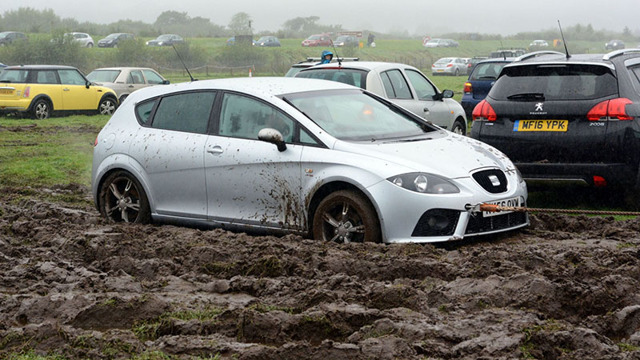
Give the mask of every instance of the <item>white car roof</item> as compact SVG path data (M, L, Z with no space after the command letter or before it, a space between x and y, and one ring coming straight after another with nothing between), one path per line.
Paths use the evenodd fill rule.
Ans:
M398 63L387 62L359 61L354 62L342 62L341 68L356 69L372 71L383 71L387 69L394 68L407 68L411 69L418 70L418 69L412 66L406 64ZM332 63L313 66L313 68L321 68L323 67L334 68L338 67L338 63L332 62Z

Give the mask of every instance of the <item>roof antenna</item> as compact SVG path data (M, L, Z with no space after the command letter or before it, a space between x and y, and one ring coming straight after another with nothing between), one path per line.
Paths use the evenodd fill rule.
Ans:
M192 75L184 62L177 49L176 49L174 44L173 43L171 44L177 55L183 66L187 72L191 80L191 82L197 81L197 79L194 79Z
M338 54L333 41L334 40L330 39L331 43L332 46L336 57L337 58L338 66L341 67L341 60Z
M568 51L566 43L561 26L560 22L558 19L558 24L560 31L563 44L565 49L566 59L569 59L571 56Z
M503 56L503 59L506 60L506 52L504 46L502 42L502 40L500 40L500 52Z

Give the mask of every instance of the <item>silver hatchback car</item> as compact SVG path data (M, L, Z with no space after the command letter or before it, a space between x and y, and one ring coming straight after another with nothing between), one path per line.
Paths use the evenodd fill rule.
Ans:
M115 222L162 222L216 226L236 230L304 234L315 239L340 242L364 241L397 243L458 240L468 236L505 231L526 226L529 220L525 213L484 214L470 210L468 205L483 203L524 205L527 198L526 185L509 159L497 150L478 141L443 130L386 100L364 90L336 82L281 77L277 78L242 78L210 80L141 89L133 93L118 109L96 138L92 174L92 191L96 206L104 217Z

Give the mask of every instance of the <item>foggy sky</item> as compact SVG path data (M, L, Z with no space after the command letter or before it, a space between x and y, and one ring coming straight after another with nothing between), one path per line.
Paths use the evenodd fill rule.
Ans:
M17 1L3 0L0 5L0 14L23 7L30 7L38 10L51 9L61 18L74 18L80 22L87 21L102 24L106 24L120 20L137 20L152 24L162 12L171 10L186 13L190 17L201 17L210 19L212 23L226 27L235 13L244 12L250 15L254 32L279 30L285 21L298 17L319 16L318 25L341 25L346 30L370 30L383 33L434 34L449 32L473 32L508 35L520 32L555 29L559 19L565 28L578 24L591 24L595 30L621 31L627 26L633 33L640 33L640 22L636 19L640 9L640 0L486 0L390 0L382 1L352 0L327 0L321 1L299 0L226 0L113 0L105 1L69 0L23 0Z

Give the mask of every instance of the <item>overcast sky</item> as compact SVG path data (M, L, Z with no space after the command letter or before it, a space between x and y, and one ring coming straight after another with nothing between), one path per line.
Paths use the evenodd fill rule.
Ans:
M279 30L285 21L298 17L318 16L320 25L342 25L345 30L371 30L384 33L405 31L412 35L421 34L435 35L445 32L474 32L505 35L528 31L544 30L557 27L557 20L561 21L563 27L591 24L596 30L622 31L626 26L635 33L640 32L638 17L640 10L640 0L438 0L387 0L383 1L351 0L323 0L317 1L299 0L124 0L92 1L88 0L1 0L0 13L24 7L29 7L40 10L51 9L60 17L105 24L121 20L138 20L152 24L163 11L186 12L189 17L203 17L218 25L227 26L233 15L239 12L247 12L253 20L252 26L255 32Z

